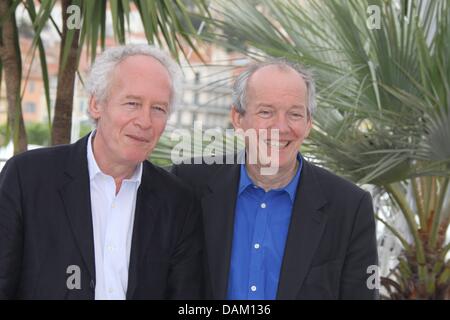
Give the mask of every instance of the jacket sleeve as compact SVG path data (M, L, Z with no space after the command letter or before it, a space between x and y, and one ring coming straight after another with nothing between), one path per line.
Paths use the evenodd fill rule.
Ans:
M203 255L203 236L200 209L196 199L193 197L189 207L185 208L186 213L182 227L177 239L174 253L171 262L170 272L168 282L168 287L169 291L168 298L177 300L184 299L202 299L204 295L204 289Z
M22 261L23 245L23 231L21 201L21 191L18 170L14 158L8 161L0 174L0 300L16 298Z
M173 166L169 167L169 171L176 176L178 176L178 169L177 165L171 165Z
M369 193L366 192L360 201L353 225L350 242L348 247L341 277L340 290L340 299L350 299L369 300L378 298L378 289L375 285L380 282L373 277L378 277L378 260L376 236L376 228L372 203L372 199ZM375 274L370 270L376 270Z

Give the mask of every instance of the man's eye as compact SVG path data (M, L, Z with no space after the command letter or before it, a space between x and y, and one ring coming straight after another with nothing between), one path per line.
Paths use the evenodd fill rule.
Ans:
M132 107L136 107L140 106L140 103L131 101L124 103L128 106Z
M297 119L303 118L303 114L297 113L292 113L291 116L292 118Z
M272 113L269 111L265 110L261 110L260 112L259 110L259 114L264 117L267 117L271 115Z
M165 107L163 106L154 105L153 107L152 105L152 110L159 113L164 114L166 114L167 111Z

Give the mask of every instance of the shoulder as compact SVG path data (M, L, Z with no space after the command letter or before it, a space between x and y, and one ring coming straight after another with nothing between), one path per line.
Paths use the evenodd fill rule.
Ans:
M13 162L19 165L34 164L39 163L37 164L42 164L47 163L51 160L65 158L69 154L71 145L60 145L58 146L46 147L32 150L24 152L20 154L13 156L9 161Z
M61 168L69 156L71 148L71 145L61 145L57 146L41 148L28 151L22 153L14 156L7 161L5 168L12 167L16 167L21 172L26 174L31 173L34 175L48 171L54 172Z
M356 198L360 199L364 196L368 194L368 192L364 190L351 181L337 175L324 168L318 166L305 161L307 167L313 174L315 179L319 184L322 190L327 197L328 198L340 199L344 200L350 198Z
M195 177L199 178L202 177L207 177L213 175L219 168L223 168L227 164L207 164L203 162L201 163L195 163L184 163L172 166L172 172L179 176L184 178L189 177Z
M171 172L189 185L191 186L198 187L203 185L207 183L217 174L219 170L222 171L227 169L231 170L233 166L235 166L236 161L230 161L228 165L226 156L222 156L224 157L214 159L210 158L195 158L189 159L184 163L179 164L171 166ZM235 155L231 155L230 159L236 156ZM215 160L220 159L220 162Z
M148 179L154 181L144 181L147 183L157 184L158 188L162 193L172 195L177 194L185 196L191 196L192 192L190 188L187 183L167 170L152 164L148 161L144 161L144 170L152 173L152 177Z
M59 182L64 175L64 168L70 155L70 145L59 146L43 148L27 151L14 156L7 161L0 175L0 184L5 184L6 188L20 187L22 190L33 191L47 189Z

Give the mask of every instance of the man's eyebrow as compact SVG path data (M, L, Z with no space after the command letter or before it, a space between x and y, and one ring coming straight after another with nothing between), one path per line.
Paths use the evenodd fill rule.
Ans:
M293 108L300 109L306 109L305 105L301 104L294 104L296 105L292 105L289 109L295 109ZM258 104L257 107L261 107L276 108L276 107L270 104L262 103L260 104Z
M128 95L123 98L125 99L131 99L139 100L143 99L139 96L133 95Z
M169 106L169 103L167 102L162 102L164 101L158 102L159 101L152 103L153 106L156 105L167 107Z
M270 104L265 103L261 103L256 106L261 107L275 108L274 107L274 106Z

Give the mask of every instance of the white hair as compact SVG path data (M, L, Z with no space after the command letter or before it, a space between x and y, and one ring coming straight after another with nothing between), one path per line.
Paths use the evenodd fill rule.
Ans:
M232 100L234 106L239 113L244 114L246 109L247 99L248 79L257 71L266 66L278 66L282 68L289 68L294 70L302 77L305 82L307 91L307 105L308 115L312 116L314 113L316 108L315 85L311 72L301 65L296 63L293 63L285 59L280 58L276 59L272 59L267 61L252 64L245 69L236 79L233 86Z
M182 75L181 70L177 63L164 51L156 47L144 44L130 44L116 47L108 48L98 56L92 66L86 81L86 88L89 95L99 101L103 102L107 100L111 83L111 75L117 65L122 61L131 56L142 55L151 57L159 61L167 70L171 79L171 88L170 111L176 110L182 94Z

